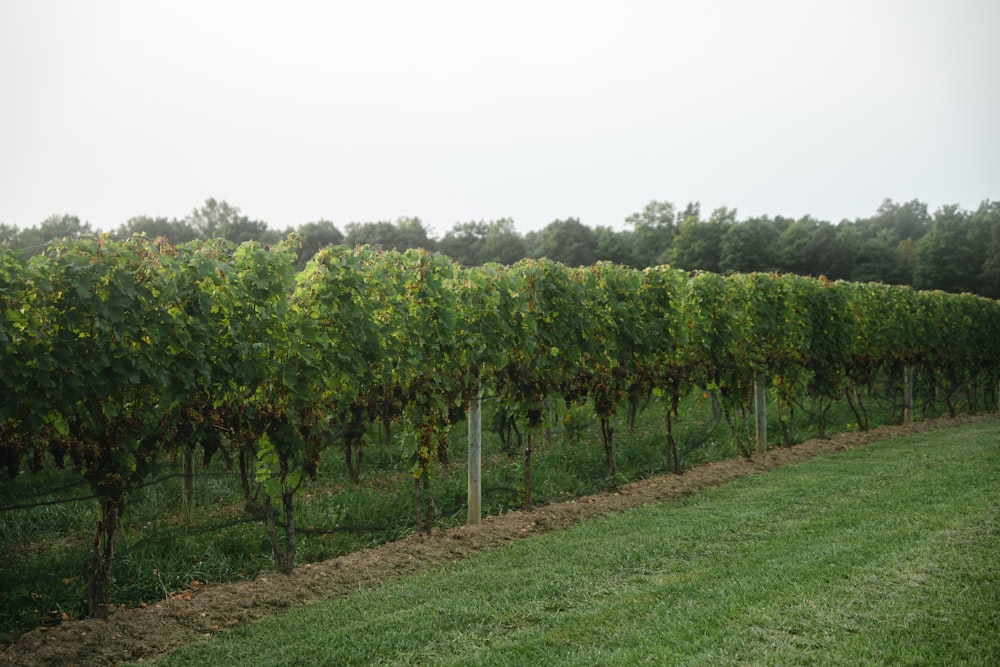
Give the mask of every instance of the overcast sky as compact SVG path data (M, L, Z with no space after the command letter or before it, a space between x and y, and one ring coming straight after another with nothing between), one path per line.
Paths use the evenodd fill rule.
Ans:
M69 213L108 231L136 215L183 217L209 197L220 198L279 229L323 218L338 224L418 216L437 237L459 221L512 217L521 233L570 217L622 230L625 218L654 200L737 208L739 217L809 214L833 222L872 215L884 198L976 208L982 200L1000 197L1000 0L660 0L445 2L425 0L327 2L275 1L0 0L0 223L33 226L53 214Z

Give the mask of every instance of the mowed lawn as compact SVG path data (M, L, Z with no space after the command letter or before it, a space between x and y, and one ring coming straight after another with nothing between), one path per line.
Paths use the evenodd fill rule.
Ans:
M1000 419L883 442L745 478L682 500L592 521L343 598L296 609L247 628L226 632L163 656L162 665L633 665L810 665L1000 665Z

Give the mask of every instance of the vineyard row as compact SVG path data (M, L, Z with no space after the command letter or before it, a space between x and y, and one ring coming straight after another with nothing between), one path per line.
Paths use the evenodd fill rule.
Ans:
M573 269L544 259L464 269L442 255L329 246L296 273L294 236L274 247L203 240L177 247L138 236L125 240L96 239L57 242L26 262L12 251L0 250L0 363L4 369L0 399L0 466L13 475L40 469L47 462L75 467L99 499L101 512L90 571L90 613L106 614L115 541L127 493L165 462L198 446L206 463L223 448L264 488L271 539L279 570L290 571L294 563L293 496L316 470L322 452L334 444L342 446L352 475L370 422L402 424L410 451L418 522L434 522L430 477L435 462L444 455L454 415L486 385L498 396L525 449L526 505L530 507L530 458L548 400L591 401L601 426L609 473L614 474L614 422L619 412L655 395L666 405L665 442L674 468L680 471L672 429L680 398L696 386L717 395L728 419L743 419L756 382L765 384L778 402L792 409L794 398L809 397L821 407L847 395L864 425L864 408L857 390L881 375L915 375L954 411L959 400L997 402L1000 360L1000 303L974 295L916 291L906 287L836 282L790 275L690 273L663 266L637 270L606 263Z

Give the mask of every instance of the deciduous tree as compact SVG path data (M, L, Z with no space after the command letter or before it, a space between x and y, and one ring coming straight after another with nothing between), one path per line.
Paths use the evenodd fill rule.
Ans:
M330 221L322 219L313 222L305 223L296 230L301 240L301 247L298 252L296 267L301 270L309 260L313 258L319 250L331 245L338 245L344 243L344 234Z
M746 273L758 271L771 272L779 269L778 239L790 221L780 218L773 220L767 217L751 218L736 225L735 220L735 210L720 221L726 231L722 237L719 261L719 270L723 273L741 272Z
M344 242L351 247L362 245L367 245L384 250L391 250L402 251L408 249L419 249L434 250L434 246L421 220L416 217L400 217L394 222L387 221L369 222L352 222L347 224Z
M669 256L671 265L687 270L699 270L719 272L723 236L735 222L736 210L721 208L713 212L711 219L703 222L695 215L687 215L681 222Z
M625 221L632 229L633 248L632 253L634 265L640 268L664 263L677 231L676 211L672 203L653 200L648 203L641 212L634 213L628 216Z
M593 264L597 261L597 237L594 230L584 225L576 218L569 218L562 220L556 220L548 224L540 233L540 243L534 251L536 257L545 257L553 261L559 262L568 266L587 266Z
M199 236L188 220L169 219L165 217L143 216L134 216L121 225L114 235L121 240L135 234L144 234L151 239L164 238L174 245L190 242Z
M919 289L938 289L951 292L976 292L983 264L978 260L978 253L970 241L969 214L955 205L948 205L936 210L931 230L917 242L916 257L917 261L913 278L914 286Z
M237 243L252 241L265 243L278 241L278 234L269 229L266 222L252 219L241 213L240 209L224 201L208 198L202 206L193 210L185 220L201 239L222 238Z

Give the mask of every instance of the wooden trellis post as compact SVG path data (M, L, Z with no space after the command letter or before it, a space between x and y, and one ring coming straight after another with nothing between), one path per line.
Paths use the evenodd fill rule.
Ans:
M481 520L481 447L482 443L481 430L481 413L482 393L481 384L477 384L477 390L476 395L470 402L468 418L468 506L467 525L478 525Z

